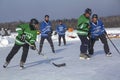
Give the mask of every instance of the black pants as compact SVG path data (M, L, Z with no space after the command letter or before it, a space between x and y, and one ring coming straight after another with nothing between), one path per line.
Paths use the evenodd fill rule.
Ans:
M99 36L98 35L97 39L100 39L104 46L104 50L106 54L109 53L109 48L106 36L104 34ZM89 54L93 54L94 53L94 49L93 48L96 41L96 39L90 39L89 42Z
M54 51L54 47L53 42L51 38L52 37L41 37L39 49L40 53L42 52L42 48L44 43L44 41L46 38L49 43L52 49L52 51Z
M66 42L65 35L59 35L58 39L59 41L59 47L61 44L61 38L63 38L64 45L66 45Z
M25 63L26 61L26 60L28 53L29 49L29 45L27 44L25 44L21 46L16 44L15 44L12 49L8 55L6 59L7 63L8 61L9 63L14 56L20 49L22 47L23 47L23 52L21 58L21 62Z
M87 53L89 40L88 41L87 36L78 35L81 41L80 50L82 54L86 54Z

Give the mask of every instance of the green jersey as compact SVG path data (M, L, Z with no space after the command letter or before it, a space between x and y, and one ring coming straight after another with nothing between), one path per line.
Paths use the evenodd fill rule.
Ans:
M89 31L88 25L89 27L90 21L88 17L87 19L84 15L84 14L80 16L78 20L77 30L77 34L80 35L87 36Z
M31 30L30 26L28 25L30 24L20 24L22 25L18 25L16 29L17 33L18 31L18 36L17 34L15 42L17 45L22 45L26 43L23 41L21 41L21 37L24 33L25 37L26 35L25 40L31 44L31 45L35 43L37 36L37 30Z

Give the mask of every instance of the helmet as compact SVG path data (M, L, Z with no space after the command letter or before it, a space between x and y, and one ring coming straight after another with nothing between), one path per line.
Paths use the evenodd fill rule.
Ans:
M97 14L93 14L92 17L93 18L98 18L98 15Z
M89 8L88 7L85 11L85 13L87 13L91 15L92 14L92 10Z
M37 20L33 18L33 19L30 20L30 25L33 26L37 24L39 24L38 20Z
M49 19L49 15L45 15L45 19L47 16Z

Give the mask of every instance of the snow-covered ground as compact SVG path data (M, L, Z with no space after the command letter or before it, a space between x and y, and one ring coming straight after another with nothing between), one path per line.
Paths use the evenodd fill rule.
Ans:
M120 28L106 28L107 33L110 34L120 34Z
M120 80L120 56L116 51L110 42L108 41L112 53L113 53L112 57L106 57L103 48L103 46L100 41L97 41L95 45L95 53L93 57L88 61L84 60L80 60L79 57L80 52L79 50L80 46L80 42L78 37L73 39L68 37L67 36L68 36L71 35L78 36L74 33L67 33L67 34L66 39L67 38L67 45L65 46L61 45L59 48L57 40L57 36L53 36L53 39L56 52L56 55L52 54L52 52L49 46L48 42L45 42L43 49L43 53L48 56L48 58L52 61L50 62L61 63L66 63L66 66L64 67L58 68L54 66L47 60L43 57L38 55L36 51L30 50L29 53L26 64L25 65L26 68L24 70L20 70L19 67L19 62L21 57L22 49L18 52L12 60L8 67L8 68L5 69L1 66L4 64L6 56L7 56L11 49L14 43L14 39L16 35L17 34L12 34L12 36L2 38L1 36L0 38L0 42L2 42L3 44L0 43L0 66L1 64L0 71L0 80ZM120 40L119 38L117 39L112 39L112 40L118 48L119 50L120 48ZM39 46L39 42L37 42L37 47ZM8 45L6 42L8 41ZM113 31L113 30L114 29L110 30ZM7 41L5 41L6 39ZM5 43L7 44L4 44Z

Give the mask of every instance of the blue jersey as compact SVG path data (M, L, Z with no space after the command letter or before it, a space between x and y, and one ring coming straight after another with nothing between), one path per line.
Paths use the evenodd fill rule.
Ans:
M40 25L41 36L46 37L48 37L50 32L52 32L51 22L49 22L43 21Z
M59 36L60 35L65 35L66 29L67 29L65 25L63 24L61 24L57 26L56 30Z
M99 36L105 33L105 29L102 21L100 20L98 20L96 24L92 22L90 24L91 28L90 26L90 33L92 38L98 37Z

